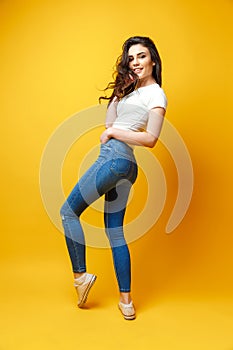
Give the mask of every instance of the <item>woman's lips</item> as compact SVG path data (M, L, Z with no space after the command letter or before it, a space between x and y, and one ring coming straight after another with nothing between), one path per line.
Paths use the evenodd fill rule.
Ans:
M135 68L134 71L136 74L141 73L141 72L143 68Z

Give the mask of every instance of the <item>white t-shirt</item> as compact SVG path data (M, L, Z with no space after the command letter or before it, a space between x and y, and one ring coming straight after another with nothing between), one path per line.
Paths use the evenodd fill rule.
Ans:
M127 130L137 131L141 131L146 130L148 119L148 113L152 108L159 107L166 109L167 105L167 99L165 94L162 88L156 83L146 86L140 87L120 100L117 105L117 116L112 126L116 128Z

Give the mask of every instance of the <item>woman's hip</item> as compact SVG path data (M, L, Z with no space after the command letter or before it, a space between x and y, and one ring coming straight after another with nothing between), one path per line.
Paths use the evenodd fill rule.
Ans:
M104 144L101 144L101 148L100 153L108 151L107 152L108 157L112 159L112 158L116 157L117 158L125 158L132 161L136 163L136 161L133 150L128 144L122 141L112 138Z

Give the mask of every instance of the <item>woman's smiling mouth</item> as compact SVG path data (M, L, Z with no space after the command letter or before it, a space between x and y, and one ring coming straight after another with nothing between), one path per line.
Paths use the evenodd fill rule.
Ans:
M142 72L141 71L144 69L142 68L134 68L134 72L137 74Z

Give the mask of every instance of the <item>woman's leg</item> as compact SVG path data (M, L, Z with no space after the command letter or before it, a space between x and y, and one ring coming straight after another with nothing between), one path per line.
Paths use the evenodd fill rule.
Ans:
M90 169L84 174L69 196L67 200L61 209L62 222L64 227L67 245L71 260L75 277L81 276L81 280L85 279L85 283L90 283L86 278L87 274L81 275L86 272L85 251L85 240L82 228L80 224L79 216L90 204L101 196L107 193L106 198L108 198L110 205L106 204L105 211L105 215L107 231L113 251L114 261L122 297L122 301L126 302L124 297L129 296L130 286L130 258L128 248L124 239L122 228L124 215L131 184L135 181L137 174L136 163L130 161L121 157L116 159L115 151L106 145L102 145L100 156ZM87 296L81 291L83 297L79 306L84 304ZM113 192L115 197L117 193L117 200L113 200ZM122 179L125 177L129 178L131 182ZM84 284L79 279L76 284ZM114 187L116 189L111 192ZM94 277L91 274L90 278ZM85 287L85 294L87 290Z
M74 203L68 199L67 200L62 207L60 212L62 220L65 236L66 243L70 258L73 272L75 277L77 277L86 271L86 254L85 239L82 227L80 223L79 217L83 211L87 206L80 193L79 184L77 184L70 194L76 200L78 205L76 205L75 211L71 208L74 207Z
M85 252L86 250L84 233L80 221L80 216L85 209L102 195L101 190L99 192L97 181L98 174L102 169L103 176L103 180L107 186L114 187L111 183L112 179L104 169L109 167L108 163L103 155L95 161L95 162L85 173L80 179L70 194L60 210L65 236L67 246L71 261L73 271L75 276L77 277L86 271L86 256Z
M105 213L104 215L106 231L111 247L113 256L114 266L119 287L120 295L120 301L127 304L131 301L130 291L131 287L131 266L129 249L125 240L123 229L123 223L127 201L132 184L127 180L122 180L117 186L106 193L105 198Z
M76 277L85 272L86 272L85 247L85 239L82 227L79 218L83 211L92 203L115 186L120 179L119 176L114 175L111 170L111 166L113 162L114 150L109 149L109 147L102 145L100 154L97 160L81 178L68 197L67 200L62 207L60 212L65 233L65 237L72 265L73 271ZM127 170L129 168L128 161L126 161Z
M107 160L106 153L110 153L103 149L101 154L97 160L88 171L84 174L75 187L64 204L61 209L61 214L67 246L71 261L74 274L74 283L78 296L78 306L81 307L85 304L90 290L96 279L95 275L86 272L85 247L85 239L79 217L84 210L93 202L115 185L115 181L109 168L112 161Z

